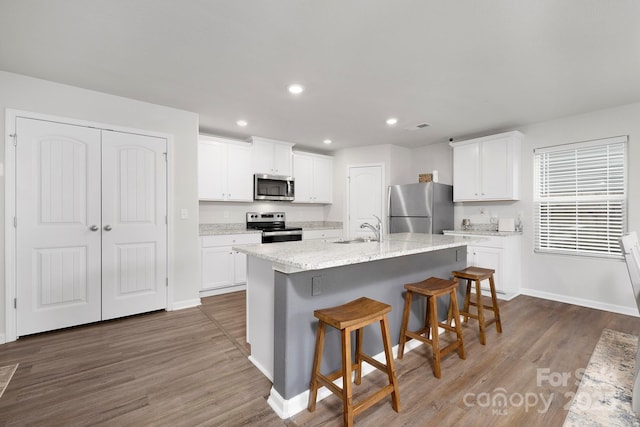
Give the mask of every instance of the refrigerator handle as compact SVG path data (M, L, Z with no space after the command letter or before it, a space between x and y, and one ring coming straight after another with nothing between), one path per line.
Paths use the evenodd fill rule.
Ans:
M389 234L391 231L390 225L391 225L390 205L391 201L391 186L388 186L387 193L387 216L386 214L387 222L387 226L386 231L387 229Z

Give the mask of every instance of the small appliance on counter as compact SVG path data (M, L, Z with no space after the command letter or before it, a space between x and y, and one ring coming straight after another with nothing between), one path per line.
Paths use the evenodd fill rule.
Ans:
M293 241L298 241L302 240L302 228L298 227L286 227L284 212L246 212L246 223L247 229L254 229L262 231L262 243L271 243Z

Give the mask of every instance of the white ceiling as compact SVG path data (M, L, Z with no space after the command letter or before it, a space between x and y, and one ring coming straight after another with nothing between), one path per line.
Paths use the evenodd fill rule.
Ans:
M0 0L0 69L199 113L202 132L244 139L254 135L283 140L319 150L378 144L394 144L412 147L517 128L530 123L640 101L640 0L488 0L396 0L253 0ZM305 93L292 97L285 89L292 81L305 85ZM394 128L384 123L391 115L400 119ZM425 129L405 130L423 122L433 125ZM244 129L234 123L241 118L250 122ZM326 137L335 141L330 147L321 143Z

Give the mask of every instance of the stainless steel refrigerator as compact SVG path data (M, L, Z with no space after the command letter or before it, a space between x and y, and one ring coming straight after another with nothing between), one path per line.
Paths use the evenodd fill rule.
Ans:
M420 233L441 234L443 230L451 230L454 226L453 186L431 182L427 183L420 183L390 186L389 191L389 233L409 232Z

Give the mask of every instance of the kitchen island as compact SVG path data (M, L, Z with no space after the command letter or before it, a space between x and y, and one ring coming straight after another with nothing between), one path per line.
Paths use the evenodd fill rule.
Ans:
M251 360L273 383L269 399L270 406L284 419L306 408L315 340L317 321L313 315L314 310L338 305L363 296L392 305L389 321L393 343L397 345L404 302L404 284L420 281L430 276L449 278L451 271L466 267L466 245L483 239L456 236L404 233L387 235L384 242L343 243L319 241L305 241L245 246L233 249L248 254L247 306L247 340L251 346ZM327 372L338 368L340 364L340 341L338 332L328 327L323 362L323 371ZM367 327L365 331L364 351L383 359L379 328ZM417 330L424 321L424 301L418 299L413 304L409 327ZM438 301L442 306L439 312L446 314L446 297ZM408 342L407 351L414 347Z

